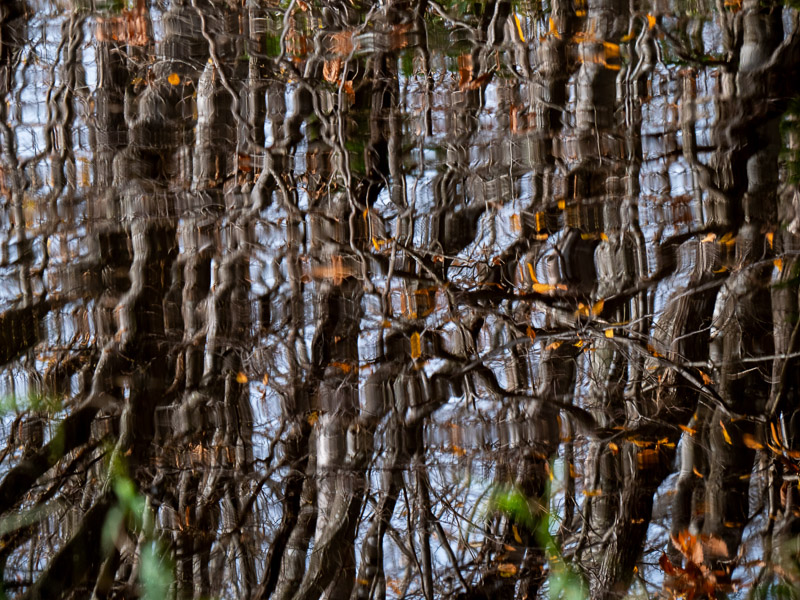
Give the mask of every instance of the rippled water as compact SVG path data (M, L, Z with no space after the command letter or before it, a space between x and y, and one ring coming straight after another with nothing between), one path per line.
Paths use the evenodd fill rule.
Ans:
M794 0L485 2L188 0L5 0L0 8L0 543L3 594L29 598L448 598L795 597L800 595L800 344L798 311L800 276L800 20Z

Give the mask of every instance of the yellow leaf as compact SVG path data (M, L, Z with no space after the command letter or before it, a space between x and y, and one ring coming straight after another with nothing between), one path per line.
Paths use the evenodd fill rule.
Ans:
M601 496L602 494L602 490L600 489L595 489L593 490L583 490L583 495L589 497L594 497Z
M779 272L782 272L783 264L783 263L782 259L778 258L773 261L774 266L778 269Z
M592 306L591 311L592 316L597 316L601 314L603 310L604 306L604 301L605 300L601 299Z
M618 454L619 450L619 448L616 443L612 442L609 442L608 445L609 449L611 450L614 455Z
M603 241L609 241L609 238L607 234L601 232L600 235L600 239Z
M605 329L604 334L606 338L612 338L614 337L614 333L613 329L609 328L607 329Z
M360 585L365 586L369 585L370 582L368 580L364 579L359 579L357 580Z
M262 384L267 385L269 381L269 375L265 373L263 376L262 380Z
M647 15L648 27L649 29L653 29L655 27L656 23L656 17L653 15L648 13Z
M534 283L532 286L533 292L540 294L546 294L550 293L556 289L556 287L552 285L546 284Z
M521 24L519 18L516 13L514 13L514 17L517 29L520 39L524 44L526 41L522 31Z
M769 245L770 250L771 249L773 248L774 234L773 232L769 232L766 234L766 238Z
M558 39L561 37L557 30L555 23L552 17L550 17L549 20L549 34L552 35Z
M179 75L175 73L171 73L168 78L168 82L172 85L175 86L179 85L181 80Z
M306 421L310 424L308 425L314 426L317 421L318 421L319 415L317 411L312 411L307 417Z
M703 478L703 475L698 471L696 467L693 467L693 473L699 478Z
M606 58L612 58L619 57L620 52L620 48L618 44L607 42L603 42L604 50L605 50Z
M236 376L236 381L241 384L244 384L248 382L248 378L247 377L243 372L239 372Z
M732 441L730 436L722 420L720 420L719 423L721 427L723 435L723 437L727 444L732 445Z
M582 348L584 345L584 341L582 340L580 340L574 344L573 345L578 348Z
M421 345L420 336L418 332L414 332L411 337L411 355L412 359L418 359L421 355Z
M512 231L516 232L520 232L522 228L520 216L517 214L513 214L510 218Z
M521 544L523 542L516 525L512 525L512 531L514 538L516 542Z
M559 210L564 210L566 205L565 200L562 199L557 201L557 206Z
M719 241L719 243L722 244L730 245L734 243L735 243L735 237L732 232L727 232Z
M696 430L694 429L681 424L677 426L683 431L688 434L688 435L693 436L696 434Z

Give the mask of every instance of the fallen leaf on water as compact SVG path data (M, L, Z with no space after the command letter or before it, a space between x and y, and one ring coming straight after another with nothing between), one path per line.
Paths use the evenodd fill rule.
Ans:
M420 335L418 332L414 332L411 337L411 355L412 359L418 359L421 355L421 346Z
M732 445L732 441L730 436L722 420L720 420L719 423L721 427L723 436L727 444Z
M519 533L518 529L516 525L512 525L512 532L514 536L514 538L516 542L521 544L522 543L522 539Z
M759 450L764 448L763 444L759 443L754 436L748 433L742 433L742 441L745 446L751 449L755 450Z
M501 563L498 567L498 573L503 577L510 577L515 576L518 570L517 566L511 563Z

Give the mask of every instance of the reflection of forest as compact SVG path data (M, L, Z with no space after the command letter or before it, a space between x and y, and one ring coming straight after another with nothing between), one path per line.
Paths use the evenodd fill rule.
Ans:
M6 0L0 7L0 393L0 569L5 593L13 597L465 598L622 597L629 593L714 597L728 591L793 595L800 586L800 423L798 419L800 238L799 163L800 19L794 5L752 0L684 3L556 0L548 4L405 2L145 0Z

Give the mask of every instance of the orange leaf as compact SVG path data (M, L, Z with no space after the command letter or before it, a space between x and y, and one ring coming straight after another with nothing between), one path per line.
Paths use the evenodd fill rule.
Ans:
M181 80L179 75L175 73L171 73L168 78L168 82L172 85L175 86L179 85Z
M236 376L236 381L241 384L244 384L248 382L248 379L245 373L241 372L238 372Z
M772 436L776 444L779 448L782 448L783 446L781 439L775 427L775 426L774 422L771 422L770 425Z
M759 443L752 435L747 433L743 433L742 438L743 444L747 447L754 450L760 450L764 448L763 444Z
M671 562L665 553L663 553L659 560L659 564L662 569L667 575L675 577L680 574L678 570Z

